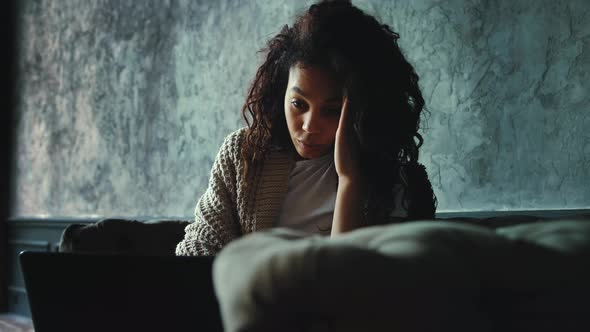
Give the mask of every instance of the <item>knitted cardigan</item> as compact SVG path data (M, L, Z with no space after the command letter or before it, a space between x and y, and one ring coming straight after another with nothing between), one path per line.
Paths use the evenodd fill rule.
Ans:
M186 227L184 239L176 246L176 256L207 256L214 255L228 243L244 234L273 227L287 191L289 176L295 162L293 153L272 148L263 162L249 168L246 179L244 172L245 164L241 157L241 147L248 128L241 128L226 137L215 159L211 172L208 187L198 202L195 209L195 221ZM421 188L426 183L426 190L419 191L425 193L426 209L409 206L408 215L412 210L431 211L424 217L434 217L434 204L432 190L423 166L421 166L419 177L427 182L418 184Z
M244 173L245 164L241 157L241 148L247 128L243 128L234 132L227 137L221 147L212 167L208 188L198 202L195 211L195 221L186 227L184 239L176 246L176 255L214 255L225 245L241 235L264 229L271 228L278 214L287 190L288 178L295 160L290 153L276 150L270 151L264 162L249 168L246 180Z

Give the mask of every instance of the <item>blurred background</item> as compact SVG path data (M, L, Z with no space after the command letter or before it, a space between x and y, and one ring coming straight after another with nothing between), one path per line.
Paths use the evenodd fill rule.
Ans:
M20 27L16 116L16 162L12 216L146 215L151 216L191 216L197 199L205 191L212 163L224 136L244 125L240 112L247 89L263 56L256 52L285 24L290 23L311 1L86 1L69 0L63 1L23 1L17 22ZM587 208L590 204L590 49L590 3L585 0L557 1L466 0L447 1L424 0L418 1L352 1L401 34L400 45L417 71L429 113L421 124L425 143L419 160L426 166L439 201L439 212L452 211L564 209Z
M23 1L17 22L20 27L16 116L16 162L12 216L146 215L151 216L191 216L198 196L204 192L215 155L225 135L244 125L240 112L246 91L263 56L257 52L281 28L312 2L296 1ZM356 1L352 2L401 34L400 45L421 77L420 84L430 113L424 118L422 133L425 139L420 161L425 164L439 200L439 212L458 211L587 208L590 203L590 74L590 3L585 0L559 1L444 1L425 0L419 1Z

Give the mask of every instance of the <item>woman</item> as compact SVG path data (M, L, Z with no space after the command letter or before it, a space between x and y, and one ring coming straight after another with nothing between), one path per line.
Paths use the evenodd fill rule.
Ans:
M214 163L208 188L197 204L195 222L187 227L185 237L177 246L176 255L214 255L231 240L248 233L273 227L289 227L308 232L334 236L360 227L391 222L434 217L436 201L423 166L418 163L418 152L423 140L418 132L420 116L424 103L413 67L406 61L397 44L398 35L373 17L366 14L346 1L324 1L310 7L291 27L286 26L267 44L265 61L257 71L242 112L248 126L229 135L224 142Z

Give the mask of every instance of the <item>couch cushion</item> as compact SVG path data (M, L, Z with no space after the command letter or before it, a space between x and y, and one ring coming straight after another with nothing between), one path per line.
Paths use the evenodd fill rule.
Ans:
M456 238L459 233L467 233L508 242L487 229L463 224L444 224L437 222L417 222L391 226L378 226L362 229L336 238L308 237L292 230L276 229L251 235L230 243L218 256L214 265L214 283L220 303L224 326L227 331L260 331L285 330L285 325L297 330L309 329L347 331L431 330L440 328L485 331L489 329L489 322L477 311L476 296L480 290L477 281L453 251L440 246L433 229L444 230Z
M483 331L490 330L514 331L519 330L570 330L588 322L588 308L575 305L586 296L575 294L565 284L580 285L580 277L585 282L586 275L570 254L518 238L500 235L491 229L458 222L452 223L422 221L395 225L368 227L335 238L309 237L291 230L276 229L247 236L233 242L221 251L214 264L214 282L226 331L317 330L353 331L357 330L380 331L455 330L459 329Z
M521 240L530 242L566 253L573 254L590 255L590 216L580 216L577 218L563 219L556 221L545 221L536 223L497 228L496 232L500 235L515 240Z

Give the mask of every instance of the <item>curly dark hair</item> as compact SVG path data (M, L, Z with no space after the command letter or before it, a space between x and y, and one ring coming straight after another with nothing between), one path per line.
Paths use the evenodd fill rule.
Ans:
M290 139L286 122L283 103L288 81L289 70L293 65L318 66L328 70L343 82L355 130L361 146L361 168L368 183L367 200L364 205L365 219L384 222L391 211L392 189L397 182L407 189L403 202L406 208L413 211L414 218L430 218L434 216L436 201L423 167L418 164L419 149L424 140L418 132L421 114L425 104L418 83L419 78L411 64L406 60L397 43L400 36L388 26L381 23L347 1L323 1L313 5L297 19L292 27L285 25L278 34L269 40L265 49L266 58L258 70L248 93L242 114L249 128L242 150L242 157L248 165L261 162L271 146L289 150L294 148ZM424 205L411 209L412 201L424 193L411 194L414 186L425 180L430 191L425 196L429 202Z

